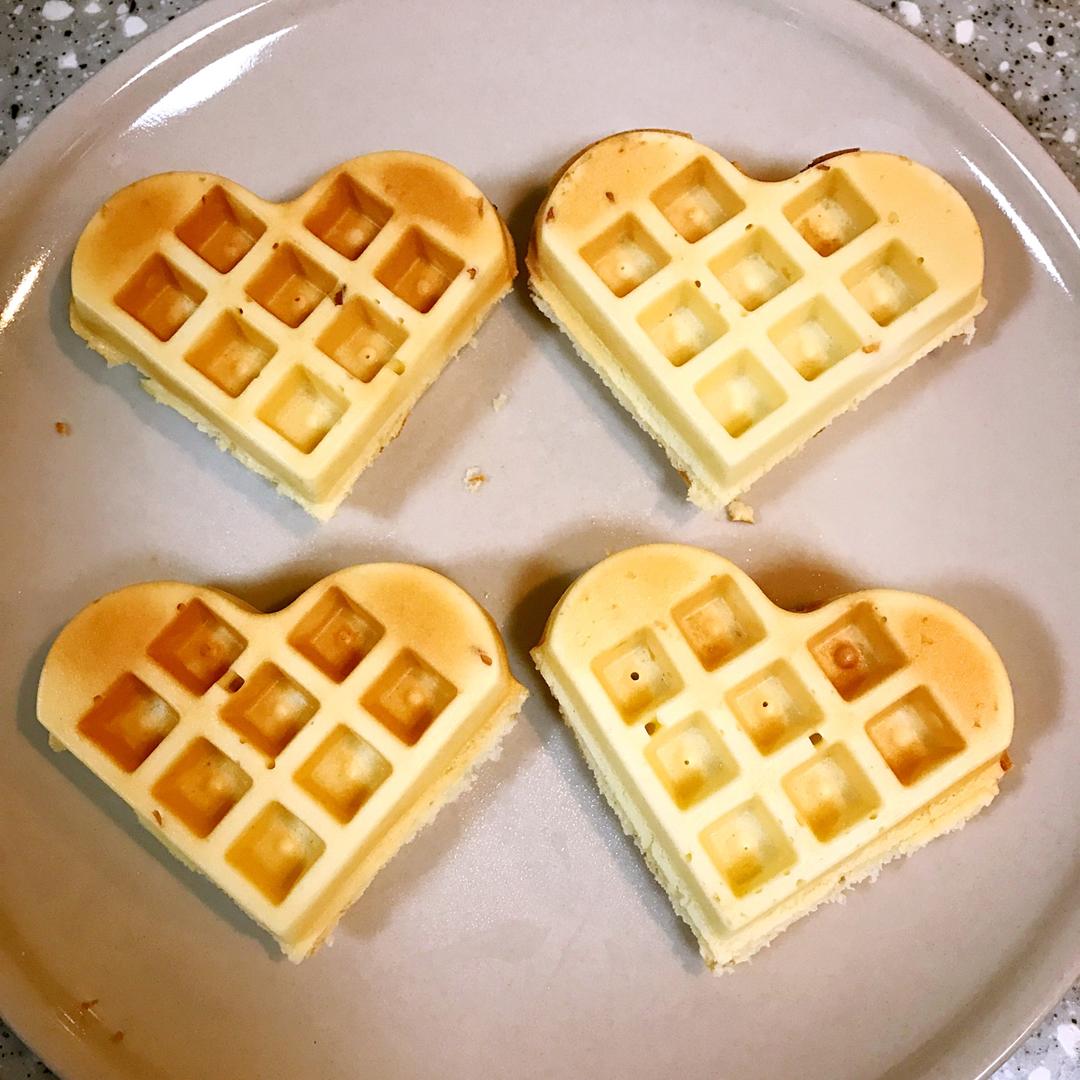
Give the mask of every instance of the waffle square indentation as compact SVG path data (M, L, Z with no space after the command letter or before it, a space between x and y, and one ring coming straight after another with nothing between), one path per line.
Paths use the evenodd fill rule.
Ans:
M198 737L191 742L155 783L151 791L152 796L183 823L196 836L202 838L209 836L252 785L251 777L240 766L204 737Z
M258 410L258 418L305 455L313 452L344 414L348 406L348 400L338 391L305 367L295 366L282 380Z
M822 171L820 178L788 203L784 209L784 214L807 243L821 256L827 257L840 250L878 221L877 215L858 191L842 168L833 165Z
M331 586L289 634L288 643L334 682L341 683L371 651L384 634L384 627L370 614L336 586Z
M918 687L869 721L866 726L867 734L901 784L909 786L965 748L965 740L949 721L927 687Z
M132 773L143 763L178 723L179 715L172 706L130 671L122 675L95 701L76 726L80 734L92 742L126 772Z
M906 664L906 658L888 631L884 621L869 601L858 604L808 642L810 652L826 676L844 700L851 701L870 690Z
M739 438L783 405L788 397L779 383L756 356L747 350L741 350L720 364L696 385L695 390L701 402L732 438Z
M580 254L615 296L625 297L669 262L669 255L633 215L628 214L582 248Z
M223 312L185 355L184 360L230 397L237 398L260 373L276 352L276 346L242 319L231 312Z
M783 787L804 822L820 842L827 842L848 829L879 808L880 799L872 783L846 746L837 743L790 772L783 780Z
M713 579L707 586L676 605L672 610L672 617L683 636L705 670L713 671L764 638L764 628L759 617L745 598L732 578L725 576Z
M272 662L263 662L221 709L221 718L242 737L270 759L276 758L318 710L319 702L293 678Z
M421 314L431 310L464 268L464 263L458 256L441 245L421 229L412 226L398 241L394 248L376 268L375 277L380 283Z
M733 298L747 311L754 311L782 292L801 277L801 270L765 228L758 226L747 231L742 238L710 262L710 269Z
M728 694L728 702L740 725L761 754L768 754L791 742L795 738L820 725L823 718L822 710L789 663L777 661L744 682Z
M293 779L343 825L349 823L375 791L392 772L391 763L368 742L344 725L338 725L296 772Z
M293 244L281 242L253 278L247 283L246 291L249 296L278 320L292 328L300 326L324 298L336 289L335 277Z
M781 353L802 378L810 382L860 348L860 338L825 297L818 297L800 306L780 320L769 332L770 338Z
M917 258L902 242L895 240L844 274L843 282L858 302L880 326L888 326L934 292L938 286L925 267L921 258Z
M686 809L717 791L737 775L738 767L722 738L705 715L700 712L673 726L664 728L652 737L646 748L645 757L679 809Z
M230 272L251 249L266 230L266 225L260 218L245 207L218 184L201 196L198 203L176 227L175 233L182 242L218 272L224 274Z
M311 828L278 801L268 804L228 849L225 859L272 903L278 905L282 903L325 850L325 843Z
M201 696L226 673L246 647L247 642L235 629L217 615L200 599L194 598L182 606L179 612L148 646L146 653L183 686L197 696Z
M405 744L414 745L457 695L457 688L431 665L410 649L403 649L362 698L362 703L365 709Z
M795 852L783 829L760 797L754 797L709 825L701 834L701 842L735 897L741 897L761 887L795 863Z
M683 283L649 306L639 317L640 323L660 351L673 366L679 367L691 360L725 333L728 326L715 307L706 300L699 289L687 283Z
M667 655L653 630L646 627L598 656L591 665L595 674L626 723L633 723L679 692L684 684L676 668Z
M142 264L115 296L115 302L119 307L138 321L162 342L170 340L205 298L205 290L186 275L159 253L154 253Z
M304 220L305 227L320 240L349 260L356 260L370 244L392 215L392 210L349 175L341 173L331 183L317 204Z
M742 210L745 204L705 157L700 157L654 191L651 197L653 202L685 240L694 243L706 236Z
M363 382L370 382L386 364L390 362L407 337L405 330L391 319L376 305L361 297L355 297L346 303L329 326L317 340L317 347L345 370Z

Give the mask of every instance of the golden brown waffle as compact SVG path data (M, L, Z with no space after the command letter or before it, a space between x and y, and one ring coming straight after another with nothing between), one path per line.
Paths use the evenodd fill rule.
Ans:
M979 630L955 610L927 596L878 589L848 595L810 613L792 614L773 605L747 575L725 559L699 548L657 544L625 551L598 564L571 587L554 610L535 658L602 789L680 914L697 934L703 957L711 967L743 961L796 919L900 855L963 823L996 796L1014 727L1010 683L997 653Z
M291 959L301 960L318 946L383 864L468 781L472 767L492 752L526 696L510 674L502 641L485 611L459 587L431 570L403 564L377 564L342 570L318 583L280 613L262 614L219 591L169 581L136 585L105 596L81 612L63 629L47 657L39 685L38 714L56 748L70 750L132 807L142 822L183 861L208 876L275 937Z
M186 416L319 518L330 517L360 473L397 433L419 397L475 332L494 303L507 291L516 272L512 243L494 207L467 178L442 161L408 152L383 152L354 159L330 171L294 202L268 203L227 179L207 174L169 173L146 178L118 192L96 213L79 240L72 266L71 326L111 363L130 362L146 377L145 389Z
M983 249L978 225L963 199L942 177L904 157L848 150L780 183L759 182L689 136L667 131L633 131L610 137L587 148L558 176L538 215L528 256L531 290L538 305L566 331L576 348L688 480L690 501L710 509L728 502L839 415L950 337L970 331L982 307Z

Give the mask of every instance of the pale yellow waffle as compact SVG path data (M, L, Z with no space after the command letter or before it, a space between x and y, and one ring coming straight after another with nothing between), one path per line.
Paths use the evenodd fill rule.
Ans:
M693 929L709 967L746 960L796 919L898 856L963 823L996 796L1014 724L1010 684L1000 659L983 634L959 612L927 596L884 590L856 592L809 613L794 614L774 606L744 572L716 554L683 545L655 545L632 549L606 559L580 578L559 601L534 656L604 793L679 913Z
M320 519L330 517L362 471L399 431L412 407L454 354L472 337L494 303L507 292L517 269L511 240L493 205L467 178L442 161L414 153L384 152L354 159L332 170L292 203L271 204L218 175L173 172L146 178L116 193L95 215L80 238L72 264L71 326L110 363L131 362L146 379L148 393L175 408Z
M586 149L561 172L538 214L527 259L532 293L539 307L567 332L576 348L646 431L656 439L688 483L691 502L710 510L731 500L836 417L955 334L971 333L982 307L983 250L979 228L967 204L943 178L905 157L848 150L780 183L753 180L712 150L685 135L664 131L635 131L612 136Z
M297 962L314 951L387 860L468 783L474 765L493 754L526 695L510 674L502 641L486 612L458 586L431 570L399 563L348 568L324 579L279 613L262 614L222 592L171 581L136 585L105 596L82 611L61 631L46 660L39 685L38 714L55 748L70 750L133 808L139 819L182 860L211 879L275 937L288 957Z

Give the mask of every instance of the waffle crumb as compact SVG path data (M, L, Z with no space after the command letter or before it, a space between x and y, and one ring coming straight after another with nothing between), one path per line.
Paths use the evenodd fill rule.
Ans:
M54 425L54 429L57 434L63 436L68 436L71 432L70 426L67 422L61 421L57 421Z
M728 519L732 522L747 524L755 524L755 512L753 507L741 500L735 499L728 503L726 509Z
M501 392L494 397L491 402L492 410L497 413L503 409L508 403L509 397L505 392Z
M465 474L463 481L467 490L472 491L476 491L487 482L488 478L479 468L474 466L468 469Z

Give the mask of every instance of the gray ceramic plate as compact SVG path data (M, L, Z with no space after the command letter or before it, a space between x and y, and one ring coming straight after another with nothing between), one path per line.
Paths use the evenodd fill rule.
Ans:
M52 116L0 172L0 549L4 574L0 673L0 1012L68 1077L275 1078L417 1077L964 1078L986 1071L1080 970L1080 729L1077 722L1080 342L1080 198L1031 138L982 91L900 30L850 2L718 2L438 5L224 0L209 3L119 59ZM109 370L66 327L71 245L94 208L117 186L158 169L197 168L228 174L270 198L294 194L334 162L367 150L402 146L441 155L474 177L508 215L520 244L547 176L585 141L633 125L687 129L762 175L785 175L825 150L855 145L905 152L943 171L972 203L986 233L989 304L972 347L952 343L842 420L753 490L758 526L711 521L683 503L681 481L518 290L435 387L332 523L320 527L138 389L132 369ZM749 966L719 980L706 974L687 935L597 793L524 655L565 582L613 548L666 537L708 544L739 562L780 602L808 602L854 586L887 585L930 592L963 609L991 634L1014 678L1017 702L1016 768L989 812L789 931ZM34 718L34 690L45 647L62 622L95 595L134 580L167 576L220 585L259 605L277 605L339 565L386 557L432 563L490 605L534 694L499 763L392 863L342 923L332 948L295 969L208 885L182 870L76 762L50 753ZM491 478L477 493L461 482L472 465Z

